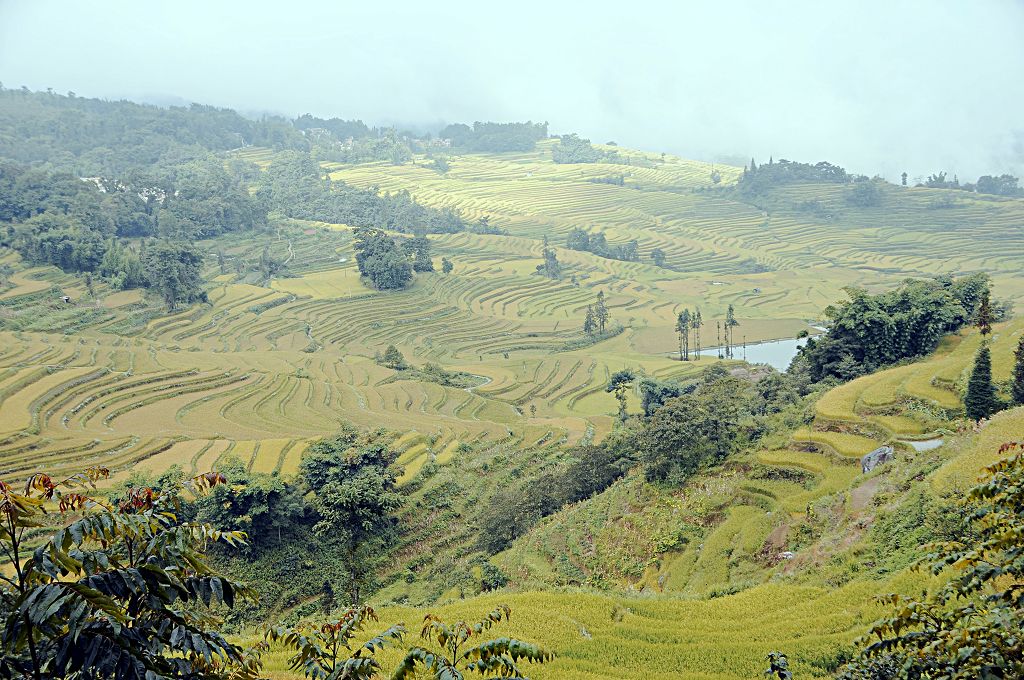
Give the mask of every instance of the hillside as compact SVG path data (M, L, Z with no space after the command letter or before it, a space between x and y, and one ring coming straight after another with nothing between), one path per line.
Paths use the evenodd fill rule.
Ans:
M750 193L737 184L744 170L616 147L613 162L553 163L551 139L526 152L451 154L442 173L433 154L413 153L409 162L320 162L327 194L344 186L410 198L418 208L454 209L467 228L425 235L434 260L449 259L452 271L418 272L404 290L375 290L358 274L354 226L291 218L275 211L243 228L198 230L203 294L170 310L154 288L121 290L112 279L28 261L11 247L0 252L0 479L19 482L42 467L55 477L97 464L111 468L110 494L127 481L153 480L176 467L191 475L235 466L291 482L310 444L349 423L362 430L387 429L405 503L372 596L383 620L417 623L425 607L467 616L506 601L515 609L512 629L557 651L558 659L531 678L745 678L761 673L768 649L785 649L799 677L826 677L848 656L852 641L881 612L872 595L922 586L921 577L906 571L924 543L941 534L955 498L995 456L1000 442L1021 437L1022 408L1005 410L978 429L963 418L964 385L982 338L970 325L944 338L934 353L842 383L803 384L777 412L758 414L752 446L700 467L678 483L647 479L637 463L561 508L504 507L511 491L543 495L542 485L593 447L644 425L641 378L698 392L710 365L747 386L773 371L743 364L744 351L760 341L782 340L783 367L796 352L795 336L822 333L827 307L843 300L849 287L880 293L908 279L988 273L997 301L1023 305L1024 199L882 184L877 205L857 206L848 184L795 183ZM341 573L331 547L298 530L254 559L223 560L226 569L265 588L263 601L230 623L243 636L252 619L316 614L325 581ZM239 121L231 117L203 160L232 168L243 198L266 209L267 175L303 145L292 129L286 136L291 150L252 146L225 152ZM702 311L704 350L721 345L715 326L735 311L734 358L679 361L675 324L681 310ZM994 379L1005 394L1024 321L997 322L991 338ZM636 242L637 259L620 260L568 247L574 228L602 234L613 248ZM526 517L502 545L481 545L493 509ZM587 309L601 293L613 328L603 337L583 332ZM864 474L859 457L884 443L895 447L894 461ZM608 381L626 369L634 376L620 408ZM411 367L391 368L381 358L391 344ZM542 276L546 249L560 262L560 277ZM284 656L274 650L267 666L284 678ZM122 237L128 248L144 249L148 235ZM402 241L416 225L398 225L387 234Z

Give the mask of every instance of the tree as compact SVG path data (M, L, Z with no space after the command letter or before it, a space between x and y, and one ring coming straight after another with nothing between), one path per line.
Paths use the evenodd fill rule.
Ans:
M394 344L389 344L386 348L380 360L381 365L394 370L404 370L408 365L403 355Z
M583 328L584 332L588 335L593 335L597 329L597 323L593 304L586 307L586 313Z
M992 380L990 351L988 345L983 345L978 351L968 383L964 401L966 415L973 420L978 420L989 417L999 409L1000 404Z
M654 248L651 253L651 258L655 266L664 268L666 261L666 256L663 250L659 248Z
M442 257L442 272L446 275L451 273L453 269L453 263L446 257Z
M436 650L418 646L410 649L392 676L392 680L409 680L420 677L420 667L430 677L442 680L463 680L467 674L513 678L525 677L517 665L524 660L531 663L544 663L553 659L553 654L533 644L512 638L504 637L478 642L480 636L493 626L509 619L511 610L507 605L501 605L476 624L470 624L462 620L449 625L433 614L426 614L420 638L436 646Z
M176 513L186 493L199 496L225 481L220 474L208 473L161 492L147 487L131 489L114 503L86 493L110 473L105 468L92 468L58 482L42 472L30 477L23 493L0 481L0 542L11 567L0 576L0 614L3 618L0 641L0 677L35 678L109 678L113 680L145 680L162 677L212 677L233 667L238 678L257 678L258 662L216 631L219 621L204 609L223 604L231 608L239 599L256 599L253 590L214 571L207 563L206 547L217 542L236 547L246 540L242 532L222 532L207 524L180 521ZM26 555L25 534L57 523L61 526L52 535L33 538L34 555Z
M678 314L675 330L679 337L679 351L680 361L689 360L689 332L691 324L691 319L689 309L685 309Z
M701 339L700 330L703 325L702 315L700 310L698 307L691 322L694 333L695 355L695 359L699 361L701 349Z
M556 280L561 278L561 267L556 254L555 250L549 247L547 236L544 236L542 252L543 264L537 266L537 271L547 277Z
M366 605L348 608L339 618L324 623L319 626L273 627L268 630L266 636L268 641L282 644L296 653L288 659L289 669L316 680L369 680L380 677L381 665L374 657L375 653L389 643L402 641L405 630L404 624L397 624L374 636L353 650L353 640L369 621L378 622L378 618L373 609Z
M985 480L970 490L963 504L965 524L957 540L929 545L929 552L916 568L927 568L935 576L944 575L942 585L918 598L891 594L877 599L892 608L891 615L874 623L866 636L858 640L863 653L838 676L844 680L881 677L870 673L881 665L897 668L899 673L883 677L968 679L1024 677L1024 615L1021 586L1024 575L1024 506L1021 502L1021 491L1024 487L1024 443L1011 441L1000 448L1000 454L1013 453L986 469Z
M313 529L315 534L326 539L339 541L345 552L349 577L348 592L352 606L359 605L361 595L380 561L380 552L393 536L396 519L392 514L402 506L403 496L398 492L396 471L391 467L398 455L389 448L386 436L381 431L360 435L352 428L345 428L337 436L313 443L300 465L300 477L313 494L311 503L319 518Z
M413 278L413 268L408 258L399 248L393 239L379 229L360 228L355 230L355 249L357 266L361 274L367 277L375 288L382 290L394 290L404 288Z
M627 402L627 398L628 390L632 387L635 376L634 372L628 369L624 369L617 372L610 377L609 382L606 388L606 392L613 392L618 403L618 415L620 422L624 422L628 419Z
M982 291L976 314L975 323L983 337L991 333L991 326L994 320L990 297L990 292L987 287Z
M904 170L901 175L901 185L905 187L907 186L907 183L908 175Z
M1015 361L1011 383L1011 395L1012 403L1016 405L1024 405L1024 337L1022 337L1014 353Z
M729 358L733 356L733 329L740 325L735 316L734 306L729 303L727 310L725 322L726 350L726 354Z
M407 251L413 258L413 263L412 267L415 272L435 272L431 254L431 244L429 240L426 236L421 235L412 239L407 245Z
M164 241L148 249L143 260L145 272L150 286L160 294L169 310L174 310L178 303L189 303L199 300L205 301L206 295L201 274L202 255L194 246Z
M594 313L600 335L604 335L606 330L607 324L610 318L610 315L605 303L605 297L603 291L598 291L597 298L594 308Z

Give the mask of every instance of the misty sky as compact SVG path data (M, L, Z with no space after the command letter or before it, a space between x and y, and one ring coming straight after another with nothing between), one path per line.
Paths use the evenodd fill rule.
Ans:
M548 120L553 132L576 131L591 139L709 159L728 155L835 161L855 171L896 179L904 168L914 177L942 169L973 181L980 174L1024 170L1024 2L1007 0L892 2L559 2L348 2L99 1L0 0L0 81L8 88L23 86L111 98L182 99L254 111L360 118L369 124L398 123L436 126L440 122L484 120Z

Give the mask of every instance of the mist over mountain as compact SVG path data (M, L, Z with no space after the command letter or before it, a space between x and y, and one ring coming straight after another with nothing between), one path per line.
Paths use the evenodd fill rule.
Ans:
M1012 82L1024 64L1024 5L1008 1L978 3L870 2L851 7L809 2L704 5L657 2L640 6L526 2L498 10L467 2L358 4L354 3L205 3L186 1L170 5L117 2L74 4L0 2L0 79L5 85L161 103L194 101L254 111L360 118L372 125L400 124L435 130L439 123L481 120L548 120L553 133L575 131L589 138L704 159L781 157L809 161L828 159L865 174L880 173L893 181L905 170L914 178L942 170L972 180L981 174L1019 173L1024 166L1024 127L1019 118L1024 92ZM38 49L39 32L47 34L46 49Z

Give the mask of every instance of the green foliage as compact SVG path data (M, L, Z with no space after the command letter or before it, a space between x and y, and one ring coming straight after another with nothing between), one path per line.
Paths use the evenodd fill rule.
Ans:
M661 248L656 248L651 251L651 259L655 266L660 267L665 267L666 263L666 256L664 252Z
M1024 405L1024 338L1023 336L1014 352L1015 361L1011 381L1011 400L1014 405Z
M392 680L410 680L419 677L420 668L436 680L463 680L467 674L513 678L524 677L518 666L524 660L531 663L544 663L553 659L553 654L535 645L512 638L504 637L478 642L483 633L504 620L508 621L511 610L507 605L501 605L477 623L469 624L462 620L449 625L436 616L429 614L425 617L420 637L429 644L436 645L437 651L423 646L411 648L392 676Z
M1024 541L1019 540L1024 528L1024 455L1021 442L1003 444L999 453L1018 451L987 469L986 479L969 492L965 511L976 533L967 540L961 538L929 546L930 552L920 565L929 567L933 575L944 576L944 584L919 598L887 594L879 600L893 609L891 615L875 623L867 635L858 642L864 647L861 658L853 662L841 677L850 679L870 677L882 661L900 669L891 677L951 679L1024 677L1024 591L1020 584L1024 571Z
M547 123L533 123L529 121L524 123L509 123L475 122L472 127L464 124L450 124L438 132L439 139L449 139L453 147L463 151L474 152L488 152L531 151L536 147L536 142L548 138Z
M784 653L773 651L768 654L767 659L769 666L765 671L763 675L780 680L792 680L793 676L789 669L788 660Z
M361 435L349 427L335 436L312 444L300 463L300 477L313 494L310 504L320 517L313 529L315 534L339 540L345 547L349 576L349 595L353 606L359 603L361 593L379 561L381 551L393 537L395 526L394 512L401 507L404 498L397 490L397 472L391 467L399 456L389 448L388 437L380 431Z
M118 176L135 169L153 167L170 158L191 159L248 145L299 149L308 147L303 137L287 120L269 116L257 121L242 116L232 110L194 104L184 107L165 107L137 104L124 100L115 101L0 88L0 156L24 163L40 163L69 170L79 176Z
M431 255L431 241L424 236L417 236L405 244L407 253L412 257L413 261L412 267L415 272L431 272L435 271Z
M722 461L739 447L739 426L747 407L746 395L750 384L733 376L713 374L707 378L692 392L669 400L648 419L638 437L639 453L648 480L666 480L677 483L705 464Z
M150 488L134 488L116 505L85 495L83 490L109 474L105 468L92 468L59 482L42 473L31 476L22 494L0 481L0 542L13 569L1 576L0 613L4 619L0 676L41 678L88 677L141 680L176 677L256 677L257 661L217 632L219 622L210 609L255 596L249 588L210 569L204 553L209 544L222 542L233 547L245 542L244 532L222 532L207 524L179 521L176 513L186 489L179 485L160 492ZM188 494L201 494L225 481L221 475L209 473L187 481ZM26 554L26 534L56 522L62 525L51 536L44 536L29 558Z
M983 345L977 353L972 371L968 381L966 392L964 396L964 407L967 417L973 420L978 420L989 417L1000 409L1001 404L996 394L995 386L992 381L991 354L988 345Z
M446 275L451 273L454 268L453 262L446 257L442 257L442 273Z
M324 181L319 164L308 154L296 152L278 154L263 176L256 196L269 207L288 217L348 225L359 228L380 229L412 233L454 233L463 231L469 226L456 211L449 208L438 209L426 207L414 201L407 191L381 195L374 189L359 189L342 182L328 179Z
M865 179L855 183L853 187L848 193L846 197L847 202L852 205L858 207L876 207L882 204L883 194L877 182Z
M943 336L960 328L973 317L982 292L988 287L988 277L981 274L956 279L924 280L908 280L899 288L875 295L859 289L847 289L850 301L826 308L825 313L830 320L829 330L821 339L810 339L793 364L803 364L815 382L831 377L847 380L907 358L922 356L934 350Z
M393 345L388 345L385 350L384 354L379 358L378 363L388 368L395 370L403 370L409 367L404 357L398 348Z
M379 229L361 228L355 230L355 249L357 265L361 274L369 279L372 285L379 290L394 290L404 288L413 279L413 268L408 258L392 238Z
M831 183L846 184L851 179L843 168L823 161L815 164L802 163L783 159L758 166L752 158L749 168L745 168L737 186L738 190L741 194L759 194L775 187L798 183Z
M556 280L560 279L562 274L561 265L558 260L555 250L549 247L546 235L544 238L542 251L543 263L535 267L538 273L548 278Z
M591 234L580 228L574 228L567 237L567 248L578 251L589 252L602 258L624 261L640 261L639 242L633 239L624 245L609 245L604 234L600 232ZM665 256L662 252L662 261Z
M979 193L1007 196L1020 196L1024 195L1024 190L1018 186L1019 179L1009 174L1005 174L998 176L993 176L987 175L979 177L974 189Z
M559 136L559 143L552 147L552 160L557 164L576 163L595 163L607 160L610 155L593 147L588 139L580 138L576 133Z
M174 310L179 303L189 303L206 300L206 294L203 288L204 281L201 275L202 256L198 249L190 245L171 242L161 242L147 249L143 261L144 267L150 286L158 292L169 309Z
M373 656L388 643L401 643L406 628L401 623L390 627L353 649L353 640L369 621L378 622L378 618L373 609L367 606L348 608L339 618L322 624L318 627L301 626L293 627L271 627L266 635L268 641L282 644L286 647L295 650L295 654L288 660L289 668L313 680L367 680L380 677L381 665Z

